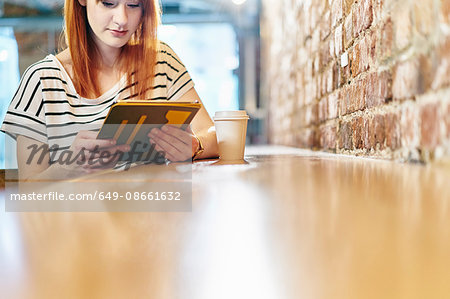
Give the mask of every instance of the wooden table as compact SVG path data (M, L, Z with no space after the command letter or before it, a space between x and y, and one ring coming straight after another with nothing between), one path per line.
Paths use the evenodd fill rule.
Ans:
M1 231L0 242L0 298L186 298L191 299L246 298L450 298L450 169L446 166L421 166L329 155L282 147L248 147L246 158L249 163L244 165L215 165L212 160L193 164L192 181L192 212L108 213L5 213L3 207L0 216ZM151 165L132 169L126 173L104 174L101 178L139 179L148 175ZM174 171L173 166L159 166L161 173Z

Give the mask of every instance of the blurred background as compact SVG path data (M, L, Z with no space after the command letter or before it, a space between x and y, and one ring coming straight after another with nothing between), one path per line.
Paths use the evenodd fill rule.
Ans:
M265 135L263 126L265 114L259 95L260 36L259 32L260 0L161 0L163 13L159 36L161 40L169 44L183 61L195 82L197 91L211 116L218 110L227 110L246 109L251 117L248 129L248 143L265 143ZM43 58L50 53L56 53L61 48L63 20L62 16L63 0L0 0L0 113L1 121L18 85L21 75L29 65ZM4 151L0 151L0 168L4 167ZM4 134L0 134L1 142L0 148L4 148Z

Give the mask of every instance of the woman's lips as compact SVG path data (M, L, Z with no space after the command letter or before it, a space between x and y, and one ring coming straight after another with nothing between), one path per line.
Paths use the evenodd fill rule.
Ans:
M127 30L122 30L124 31L118 30L114 30L110 29L111 32L113 36L118 37L122 37L126 35L127 34Z

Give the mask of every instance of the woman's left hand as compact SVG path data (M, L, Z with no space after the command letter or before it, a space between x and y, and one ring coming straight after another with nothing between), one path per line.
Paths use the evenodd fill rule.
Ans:
M192 157L199 147L199 143L197 139L194 135L189 127L185 130L181 129L176 126L172 125L165 125L160 128L162 129L156 128L152 129L148 135L150 139L150 143L154 144L157 151L161 151L165 153L166 158L173 162L186 161Z

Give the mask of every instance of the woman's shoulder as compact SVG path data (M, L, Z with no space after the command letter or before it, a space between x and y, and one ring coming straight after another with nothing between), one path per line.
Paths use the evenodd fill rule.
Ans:
M158 42L158 53L166 54L175 55L175 53L173 49L166 43L160 40Z
M184 64L183 64L178 56L172 48L166 43L162 41L159 41L158 46L158 59L156 60L161 60L165 61L169 63L173 63L178 64L184 67Z

